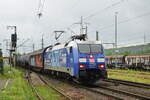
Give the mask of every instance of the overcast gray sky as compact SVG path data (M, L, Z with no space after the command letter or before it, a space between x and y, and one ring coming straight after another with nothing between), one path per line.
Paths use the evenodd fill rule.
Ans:
M150 23L150 0L46 0L43 9L43 15L40 19L37 17L38 7L40 0L0 0L0 41L3 45L3 49L6 49L4 39L10 39L10 36L13 30L7 30L6 25L16 25L17 27L18 41L18 45L29 38L30 40L23 46L31 46L29 47L22 47L17 50L23 52L28 51L26 52L32 51L32 47L31 47L34 42L35 46L35 50L41 48L41 37L44 33L44 38L45 46L55 43L53 30L64 30L67 32L61 37L60 42L67 40L71 36L71 32L66 27L70 27L74 32L79 33L79 25L71 25L80 21L80 17L83 16L85 22L90 23L88 26L88 34L89 40L95 40L95 31L99 31L100 35L99 38L104 42L114 42L114 18L115 12L118 12L118 46L124 46L144 43L144 33L146 37L146 42L150 42L150 27L149 29ZM112 45L105 45L106 48Z

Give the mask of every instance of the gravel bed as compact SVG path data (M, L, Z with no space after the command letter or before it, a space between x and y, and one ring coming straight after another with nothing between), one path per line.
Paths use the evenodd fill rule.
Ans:
M46 86L46 85L40 78L36 73L32 72L30 75L31 79L32 82L35 87L38 86ZM65 97L61 96L60 100L67 100ZM55 91L55 90L54 89L54 91Z
M81 88L78 88L80 87L73 85L75 84L71 84L66 82L60 81L56 79L51 78L47 78L49 82L49 83L62 90L64 91L62 92L64 92L75 100L116 100L110 97L106 97L106 96L91 92L91 91Z
M76 85L66 82L60 80L60 79L44 77L48 80L49 83L62 91L66 94L73 98L75 100L116 100L114 99L100 94L94 93L90 91L83 88L81 88ZM126 91L134 93L136 93L147 96L150 96L150 90L146 89L139 88L125 85L120 84L116 84L108 82L100 81L102 82L98 83L100 85L113 88ZM115 93L104 89L96 88L91 88L96 90L99 91L104 92L118 96L119 94L119 97L124 98L126 100L139 100L136 98L132 97L121 94ZM31 77L33 81L34 86L35 85L45 85L36 74L31 74Z
M36 75L38 74L32 73L30 75L32 82L34 86L42 86L46 84Z
M99 91L110 94L117 96L119 96L119 97L124 99L125 100L139 100L137 98L125 95L120 93L121 94L113 92L105 89L99 88L92 88L95 90Z

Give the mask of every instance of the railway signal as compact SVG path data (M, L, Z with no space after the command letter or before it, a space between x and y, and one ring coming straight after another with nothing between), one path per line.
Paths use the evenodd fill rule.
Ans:
M3 74L3 59L0 59L0 73ZM2 57L2 50L0 48L0 57Z
M14 49L16 49L17 41L17 30L16 32L17 27L15 26L7 26L7 29L12 28L10 29L14 29L14 34L11 34L11 42L12 44L11 43L12 49L16 50Z
M17 48L17 27L15 26L7 26L7 29L11 28L9 29L14 29L14 32L11 36L11 45L10 54L10 58L12 57L12 53L14 58L15 58L16 48L17 50L16 46ZM10 64L10 68L11 70L11 65L16 65L12 63L13 62L12 59L9 61L11 62ZM14 53L14 54L13 55L13 53Z
M15 48L16 48L17 38L17 34L12 34L11 37L12 47Z

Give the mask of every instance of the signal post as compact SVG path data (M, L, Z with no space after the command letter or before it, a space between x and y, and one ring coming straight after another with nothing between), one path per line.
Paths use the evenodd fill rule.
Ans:
M1 59L2 57L2 50L0 48L0 73L3 74L3 59Z

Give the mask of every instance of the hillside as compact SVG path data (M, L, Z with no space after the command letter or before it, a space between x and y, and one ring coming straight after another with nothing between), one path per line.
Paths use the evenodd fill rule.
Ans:
M140 45L125 47L117 48L117 50L112 48L113 49L105 49L105 53L107 56L112 55L117 55L115 54L119 55L123 55L134 54L150 54L150 43L144 45ZM115 52L116 51L118 52Z

